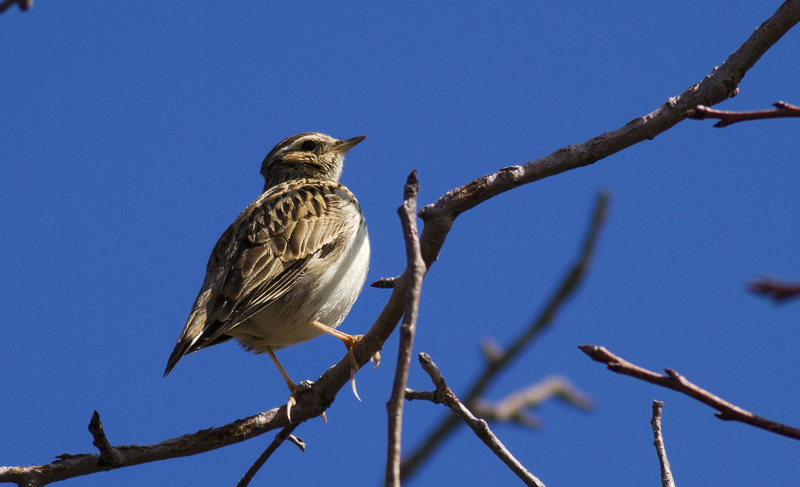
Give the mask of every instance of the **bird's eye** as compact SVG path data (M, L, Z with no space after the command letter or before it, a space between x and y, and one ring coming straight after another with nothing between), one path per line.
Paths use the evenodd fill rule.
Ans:
M311 140L307 140L302 144L301 149L304 151L314 151L317 147L317 143Z

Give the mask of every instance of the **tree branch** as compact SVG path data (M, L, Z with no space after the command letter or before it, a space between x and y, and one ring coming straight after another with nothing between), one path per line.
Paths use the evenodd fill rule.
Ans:
M422 280L427 269L421 256L416 221L416 200L419 190L416 170L409 175L404 191L404 201L398 210L403 229L407 258L407 269L411 271L406 291L404 320L400 330L400 342L395 376L390 400L387 404L388 420L388 446L385 485L391 487L400 486L400 469L402 422L404 395L408 377L418 311Z
M95 410L89 424L88 428L94 439L93 444L100 452L99 463L107 465L111 467L116 467L120 466L121 457L118 450L112 447L105 434L102 423L100 419L99 413Z
M66 454L60 455L59 459L49 464L24 467L0 467L0 482L12 482L22 486L41 486L58 481L121 467L198 454L240 442L274 429L278 408L267 412L234 422L221 427L208 429L166 440L154 445L125 445L115 447L119 455L119 466L112 466L102 461L102 454L80 454L74 455Z
M800 297L800 283L783 281L772 278L761 278L751 281L748 285L748 291L754 294L762 295L775 301L776 304L781 304L787 301Z
M632 121L617 130L606 132L579 145L571 145L544 157L519 166L506 167L494 174L482 177L449 192L419 212L425 224L420 239L421 253L428 269L437 258L452 225L458 215L501 193L528 183L591 164L644 140L650 140L684 119L687 111L701 104L712 106L735 94L736 87L744 75L770 47L800 20L800 0L788 0L765 22L726 61L703 80L675 98L671 98L655 111ZM122 467L154 461L192 455L219 448L289 425L284 406L216 428L211 428L148 446L118 446ZM0 482L10 482L28 486L38 486L60 480L112 469L109 465L101 465L97 454L64 455L53 463L28 467L0 467ZM306 381L298 385L297 404L293 409L293 422L299 423L320 415L332 404L338 392L350 379L350 359L346 354L339 362L324 372L315 382ZM358 365L363 365L380 350L403 316L407 276L411 272L407 270L392 282L393 291L381 313L353 351ZM1 5L7 9L15 0L5 0ZM20 0L19 5L30 6L30 0Z
M286 413L286 405L216 428L211 428L164 441L154 445L116 446L120 456L119 467L103 464L98 454L64 454L51 464L20 467L0 467L0 482L11 482L23 486L37 487L58 481L117 468L197 454L231 445L273 430L290 426ZM346 353L339 362L324 372L315 382L305 381L299 384L295 395L297 403L292 410L292 424L296 425L319 416L331 405L337 394L350 380L350 358ZM373 355L381 349L384 342L390 336L403 313L406 282L406 271L399 277L387 304L377 319L352 351L360 367L366 364Z
M32 6L34 0L3 0L0 4L0 13L3 13L15 4L18 4L20 10L25 11L29 10Z
M566 377L554 376L509 395L505 398L494 403L480 399L475 400L475 405L471 409L479 416L489 421L512 421L527 427L536 429L540 427L539 421L526 410L537 407L549 399L554 397L562 400L580 409L587 411L593 409L593 404L590 398L577 389Z
M800 440L800 429L785 425L756 415L722 399L692 383L672 369L665 369L667 376L661 375L635 365L615 355L603 347L588 345L580 345L580 349L594 360L606 364L608 369L619 374L626 375L680 392L701 402L717 410L716 416L722 420L742 422L787 437Z
M543 157L518 166L506 167L493 174L481 177L442 196L436 202L421 209L420 216L425 222L421 240L423 258L429 266L435 260L456 217L465 211L499 194L519 186L591 164L645 140L651 140L686 118L688 111L700 105L713 106L736 94L738 85L745 74L760 58L773 45L800 20L800 0L788 0L781 5L773 15L754 31L752 35L718 67L697 84L690 87L678 96L669 99L656 110L642 117L636 118L618 129L601 134L581 144L568 146Z
M675 487L674 481L667 456L662 434L661 429L661 414L664 402L654 400L652 407L652 415L651 424L654 435L654 445L656 449L660 465L661 475L661 481L662 487Z
M237 484L237 487L247 487L255 475L270 457L285 440L293 438L292 443L296 444L305 453L305 444L300 440L290 435L299 424L296 423L286 427L277 434L271 443L248 470L243 477Z
M455 220L460 214L497 195L517 187L574 169L586 166L645 140L651 140L686 118L687 111L699 105L713 106L738 93L738 84L750 68L787 32L800 21L800 0L786 0L720 67L716 68L700 82L688 88L678 96L669 99L656 110L642 117L634 119L618 129L601 134L581 144L568 146L543 157L518 166L506 167L493 174L481 177L446 193L435 202L422 208L418 214L425 222L420 242L423 258L429 268L436 259ZM458 423L450 418L441 423L422 445L403 462L401 468L403 477L411 475L431 452Z
M514 342L506 351L500 351L497 346L493 346L493 351L488 355L484 370L468 390L465 401L467 408L474 408L477 400L496 377L511 364L528 345L551 325L561 308L578 288L590 264L606 214L609 197L606 193L601 193L597 199L592 220L583 244L580 257L563 278L556 292L550 299L542 312ZM402 476L407 477L413 475L430 455L460 424L454 416L447 416L439 424L413 452L404 459L401 465Z
M688 118L697 120L712 119L720 119L713 127L722 128L742 121L746 121L779 118L793 118L800 117L800 107L789 104L785 102L780 101L773 104L776 109L770 110L748 111L729 111L712 109L703 105L699 105L687 113Z
M429 375L435 386L436 390L423 396L418 393L412 394L415 399L427 399L437 404L445 404L455 413L457 417L464 421L473 431L490 449L500 459L528 486L537 487L544 487L543 483L520 464L518 460L509 452L498 438L493 434L486 421L475 417L459 400L447 385L435 363L431 359L429 355L423 352L419 354L419 360L422 367Z

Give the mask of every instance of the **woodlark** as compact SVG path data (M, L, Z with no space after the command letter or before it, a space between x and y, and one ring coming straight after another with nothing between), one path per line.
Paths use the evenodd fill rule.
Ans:
M179 339L167 363L165 378L183 356L233 338L249 351L269 354L291 390L287 413L290 414L296 388L275 356L274 350L305 342L328 332L342 339L348 347L355 372L357 365L352 355L352 348L359 339L336 331L358 297L366 278L370 255L368 232L361 209L354 195L339 182L345 153L367 137L360 136L341 141L320 133L304 133L287 138L272 149L263 161L261 172L265 180L264 193L246 208L220 238L211 253L204 282Z

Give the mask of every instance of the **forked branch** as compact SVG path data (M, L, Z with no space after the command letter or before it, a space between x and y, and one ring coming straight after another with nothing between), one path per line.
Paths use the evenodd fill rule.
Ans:
M717 410L716 416L722 420L742 422L787 437L800 440L800 429L789 426L758 416L735 405L697 386L672 369L665 369L666 375L662 375L648 370L633 364L612 353L603 347L590 345L580 345L580 349L594 360L606 364L608 369L614 372L632 377L680 392L701 402Z
M406 391L406 397L410 399L422 399L429 400L437 404L444 404L454 412L457 418L461 419L490 449L500 459L527 485L531 487L544 487L543 483L520 464L518 460L514 457L494 434L484 420L475 417L458 399L446 383L439 370L428 354L420 352L419 360L422 367L430 377L434 384L435 390L431 392L421 393L414 391Z
M468 389L464 402L468 408L473 409L477 406L477 401L483 394L489 385L544 331L551 326L562 307L578 288L589 268L606 215L609 197L606 193L601 193L597 200L579 259L572 265L563 278L560 284L541 312L507 349L501 350L497 345L483 346L487 359L484 369L479 376ZM403 459L401 469L403 477L412 475L429 458L431 453L461 424L455 416L446 416L410 455Z
M769 110L747 111L729 111L713 109L703 105L699 105L687 113L688 118L699 120L710 119L720 119L713 127L722 128L739 122L746 121L781 118L795 118L800 117L800 107L784 102L780 101L773 104L775 109Z
M577 408L587 411L593 409L593 402L588 396L580 391L565 377L554 376L510 394L498 402L492 402L481 399L476 400L474 405L471 409L477 415L487 420L501 422L506 421L513 422L537 430L540 426L539 421L529 411L536 408L551 398L559 399Z
M493 174L479 178L446 194L419 212L425 224L420 239L421 254L428 269L436 259L457 216L501 193L538 180L591 164L642 141L652 139L684 119L687 111L700 105L713 106L734 94L741 79L760 57L800 20L800 0L788 0L765 22L720 66L699 83L666 102L652 113L633 120L621 128L603 133L581 144L568 146L549 155L522 165L504 168ZM223 447L289 425L284 406L217 428L212 428L147 446L116 446L122 467L160 460L191 455ZM52 464L24 467L0 467L0 482L10 482L28 486L42 486L48 483L115 468L101 463L99 454L64 455ZM297 404L292 411L293 422L298 423L319 416L330 406L337 394L350 380L350 358L346 354L338 363L327 370L314 382L306 381L298 386ZM393 332L404 314L407 281L411 272L407 270L392 282L393 291L382 312L353 351L359 365L366 364ZM4 0L0 6L6 9L16 3L29 6L29 1Z

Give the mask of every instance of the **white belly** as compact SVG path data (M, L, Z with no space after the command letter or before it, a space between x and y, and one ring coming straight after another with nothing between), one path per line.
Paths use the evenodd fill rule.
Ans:
M266 345L278 349L308 341L324 333L310 323L314 320L334 328L339 326L351 309L362 289L368 270L370 255L370 247L367 229L362 220L357 236L336 260L318 260L310 262L307 271L285 295L268 306L248 320L233 328L229 333L247 349L254 352L263 352Z

